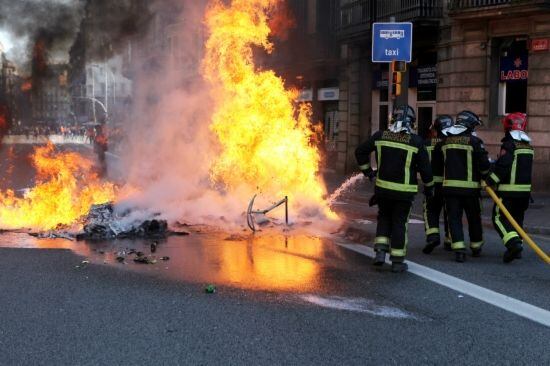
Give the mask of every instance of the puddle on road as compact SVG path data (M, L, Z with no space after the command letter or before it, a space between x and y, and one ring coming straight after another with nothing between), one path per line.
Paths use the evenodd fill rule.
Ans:
M398 308L390 306L377 304L375 301L363 298L350 298L334 296L329 297L325 297L309 294L299 296L300 299L308 303L327 308L346 311L366 313L377 316L386 318L405 319L417 319L417 317L412 314Z
M171 237L158 242L157 252L151 253L150 245L155 240L119 240L95 242L81 242L62 239L38 239L23 233L5 233L0 236L0 247L48 249L68 249L82 256L93 264L109 265L117 268L159 275L172 279L181 280L192 283L226 285L247 289L289 291L303 293L320 291L322 279L322 263L326 257L332 255L334 247L325 245L322 238L303 235L288 236L280 235L256 235L248 234L232 236L223 233L194 234L184 237ZM127 255L124 263L117 262L117 253L134 249L156 259L156 264L140 264L133 261L135 254ZM162 261L161 257L170 257L169 261Z

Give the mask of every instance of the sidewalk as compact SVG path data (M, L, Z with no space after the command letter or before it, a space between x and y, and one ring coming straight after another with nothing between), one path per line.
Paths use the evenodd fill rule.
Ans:
M376 221L377 207L369 207L368 202L373 193L374 183L369 182L368 179L364 179L349 191L344 193L338 198L333 206L334 210L344 216L347 222L347 226L350 230L354 229L359 229L361 225L361 220ZM535 202L530 207L525 216L524 228L528 234L550 235L550 193L533 193L533 198ZM493 224L491 218L494 203L490 197L483 191L482 200L482 218L484 226L493 229ZM339 187L349 176L344 176L332 173L323 174L330 193ZM422 194L418 194L413 205L412 219L423 220L423 216L422 203L424 198Z

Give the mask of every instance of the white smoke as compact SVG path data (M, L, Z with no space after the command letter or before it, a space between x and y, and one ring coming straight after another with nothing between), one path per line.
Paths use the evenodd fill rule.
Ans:
M170 222L179 221L195 223L220 223L241 225L246 222L244 215L251 197L250 187L228 193L220 187L214 187L210 178L210 168L218 153L218 146L215 134L210 129L214 107L211 86L201 77L200 68L204 50L205 34L203 21L205 1L186 0L179 22L169 27L169 43L173 50L145 63L134 81L136 92L131 120L126 123L126 140L122 150L122 167L127 184L119 208L143 211L144 215L159 214ZM266 208L274 201L284 197L258 197L256 208ZM284 217L284 209L280 208L272 216L279 218ZM305 216L318 216L319 211L305 213Z
M238 217L248 204L212 188L209 176L209 169L216 153L215 140L209 129L213 107L209 88L200 75L200 62L202 58L204 41L202 27L203 5L196 1L186 1L184 11L177 22L168 28L173 36L170 50L155 60L157 64L152 68L145 67L137 74L132 117L126 124L125 139L121 155L123 171L127 185L125 190L128 195L119 205L122 209L129 207L141 209L147 214L158 213L170 221L182 220L197 223L207 220Z

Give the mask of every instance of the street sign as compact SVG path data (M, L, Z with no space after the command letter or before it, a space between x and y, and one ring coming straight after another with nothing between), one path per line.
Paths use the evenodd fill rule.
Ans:
M373 29L372 52L372 62L383 63L389 63L393 61L404 61L410 63L412 59L412 44L413 32L412 23L408 22L404 22L402 23L373 23Z

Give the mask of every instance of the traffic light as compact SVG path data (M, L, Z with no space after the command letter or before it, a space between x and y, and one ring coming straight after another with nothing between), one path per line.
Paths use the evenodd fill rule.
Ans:
M402 94L402 89L403 73L406 72L407 67L407 63L403 61L395 61L395 60L391 62L392 80L392 89L391 94L393 98L394 98Z
M396 71L392 73L392 96L395 97L401 95L402 91L402 80L403 82L402 72Z
M395 61L395 60L391 62L391 71L394 72L406 72L407 68L407 63L404 61Z

